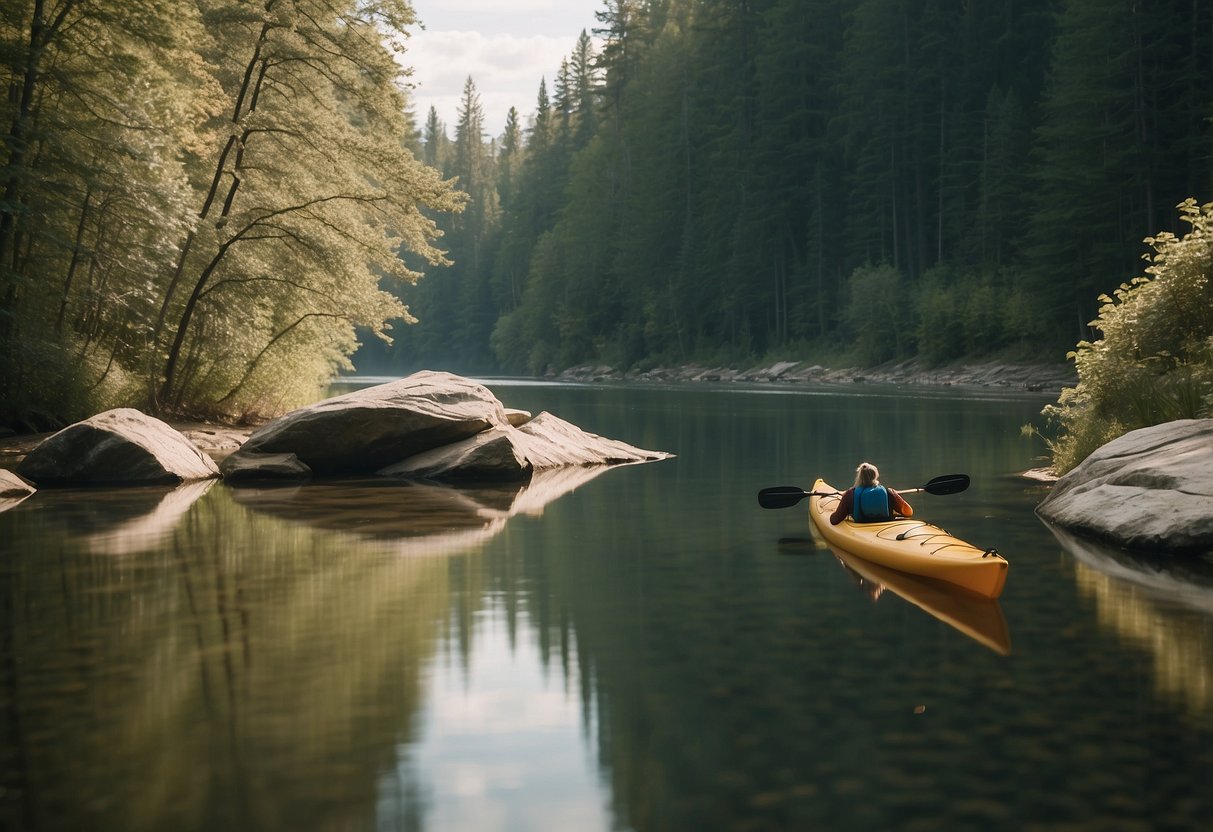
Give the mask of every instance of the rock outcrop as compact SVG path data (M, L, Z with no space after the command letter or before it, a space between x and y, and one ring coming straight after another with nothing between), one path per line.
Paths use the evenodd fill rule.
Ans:
M14 473L5 469L0 469L0 512L13 508L36 491L35 487Z
M455 482L528 482L536 472L571 466L607 465L665 459L670 454L645 450L586 432L546 412L532 418L529 412L506 408L485 386L450 373L423 371L400 380L350 393L293 411L255 431L242 448L222 461L223 476L233 481L284 479L377 473L387 477Z
M460 441L490 429L510 426L510 416L497 398L481 384L449 373L424 371L399 380L328 399L283 415L253 432L242 448L233 455L292 453L317 475L361 474L371 472L430 449Z
M1068 531L1101 540L1129 549L1170 553L1213 553L1213 419L1177 421L1133 431L1101 447L1059 480L1037 511L1042 518Z
M651 461L668 458L669 454L646 450L587 432L545 411L519 427L508 426L497 427L457 443L428 451L382 469L378 473L383 476L451 481L501 481L516 482L529 480L535 472L564 467L578 467Z
M162 421L129 407L106 411L69 426L47 438L27 454L16 468L16 473L40 487L51 485L173 484L213 478L220 474L216 465L183 435Z

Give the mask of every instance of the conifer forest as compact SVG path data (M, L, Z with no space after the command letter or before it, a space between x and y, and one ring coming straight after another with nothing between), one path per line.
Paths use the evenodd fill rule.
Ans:
M1059 362L1090 330L1103 294L1141 274L1144 237L1184 231L1179 203L1213 201L1213 3L1177 0L606 0L566 57L500 125L487 123L471 76L454 125L413 109L404 77L413 12L406 0L16 0L0 13L7 95L0 189L0 384L9 418L74 415L107 403L145 403L162 411L208 415L268 413L312 396L339 370L402 373L424 367L462 372L540 374L590 362L626 368L827 356L870 365L906 357L932 363L987 356Z

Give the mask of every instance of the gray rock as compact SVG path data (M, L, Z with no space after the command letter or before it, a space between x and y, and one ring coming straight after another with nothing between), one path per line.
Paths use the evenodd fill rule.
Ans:
M528 411L506 407L505 411L508 423L515 427L519 427L532 419L532 414Z
M241 450L227 456L218 464L225 483L236 483L278 481L299 481L311 478L313 472L292 453L277 453L269 454Z
M1131 549L1175 553L1213 553L1213 419L1177 421L1133 431L1103 446L1059 480L1037 511L1044 519L1064 529Z
M318 475L371 472L430 449L466 439L491 428L509 426L509 416L501 403L487 388L468 379L447 373L424 371L399 380L328 399L283 415L252 433L240 452L292 453Z
M547 412L542 412L517 430L527 437L527 458L538 470L575 465L618 464L669 459L673 454L641 449L617 440L608 439L586 431Z
M507 424L446 447L431 450L379 470L379 475L402 478L420 478L444 481L527 481L537 472L559 468L617 464L665 459L671 454L645 450L587 432L544 411L517 429Z
M519 439L522 435L517 428L507 425L494 428L450 445L423 452L380 470L378 475L407 479L427 479L452 482L460 481L481 482L524 482L530 479L533 468Z
M5 469L0 469L0 513L15 507L30 496L37 490L30 484L14 473Z
M35 492L36 488L16 474L5 469L0 469L0 498L17 498L29 496Z
M101 413L63 429L49 437L28 453L15 470L18 474L40 486L79 484L170 484L215 478L219 472L214 462L202 453L184 436L162 421L130 408L119 408Z

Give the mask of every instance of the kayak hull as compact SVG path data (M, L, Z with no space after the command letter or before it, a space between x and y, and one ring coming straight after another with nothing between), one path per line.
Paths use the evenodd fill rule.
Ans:
M1008 571L1008 562L994 550L982 550L929 523L911 517L872 523L857 523L849 518L836 526L828 520L841 499L836 489L819 478L811 491L819 495L810 497L810 518L817 531L829 544L880 566L957 585L981 597L997 599L1003 591Z

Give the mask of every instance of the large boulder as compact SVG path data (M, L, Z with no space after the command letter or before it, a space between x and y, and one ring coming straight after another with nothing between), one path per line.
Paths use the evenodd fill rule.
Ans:
M558 468L629 463L666 459L670 454L646 450L587 432L545 411L519 427L504 425L450 445L422 453L381 469L379 475L403 478L420 478L443 481L527 481L537 472Z
M1132 431L1101 447L1059 480L1037 510L1044 519L1065 529L1131 549L1181 553L1213 553L1213 419L1177 421Z
M172 484L214 478L219 472L214 462L202 453L184 436L162 421L129 407L106 411L69 426L47 438L27 454L16 468L16 473L41 487L49 485L140 484Z
M468 379L447 373L424 371L399 380L328 399L283 415L255 431L237 454L252 452L263 454L292 453L317 475L368 473L430 449L466 439L491 428L509 426L510 418L502 404L487 388Z

